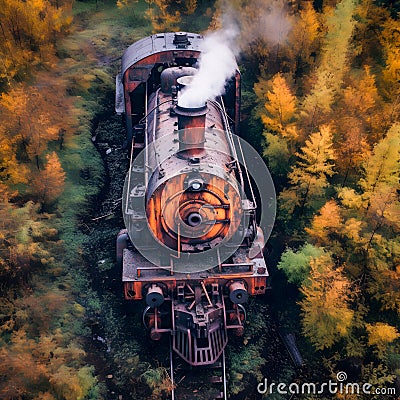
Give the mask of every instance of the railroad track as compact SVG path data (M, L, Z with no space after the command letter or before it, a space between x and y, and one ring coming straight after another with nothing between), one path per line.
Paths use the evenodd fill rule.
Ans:
M180 400L184 399L197 400L227 400L227 388L226 369L225 354L223 351L216 363L203 367L192 367L176 355L172 349L172 338L170 341L170 374L172 386L170 397L171 400Z

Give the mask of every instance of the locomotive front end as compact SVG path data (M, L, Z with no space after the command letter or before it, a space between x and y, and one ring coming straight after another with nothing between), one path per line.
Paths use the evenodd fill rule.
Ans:
M164 45L158 51L130 64L121 77L125 112L130 109L127 117L131 162L126 178L123 195L123 213L126 230L122 231L117 240L117 258L121 265L125 299L130 300L146 300L147 306L143 313L143 321L152 339L159 340L164 333L172 334L173 350L191 365L207 365L216 362L228 342L228 329L242 335L246 314L244 306L250 295L262 294L266 292L268 272L263 253L266 237L256 221L257 201L247 169L240 139L232 131L237 128L239 116L239 89L240 74L236 74L227 85L225 95L204 102L198 101L190 104L180 101L198 72L195 67L199 53L201 36L180 33L177 41L175 34L163 34ZM143 105L132 107L143 89ZM156 35L150 38L154 52L160 36ZM274 198L273 188L268 195L272 205ZM259 158L255 151L250 158ZM140 110L140 118L134 115ZM183 43L184 34L187 40ZM143 53L143 42L140 47Z
M227 167L232 160L222 128L215 105L211 104L198 108L184 108L176 105L170 109L171 119L176 127L172 135L167 132L156 132L158 142L152 157L153 172L149 180L146 204L146 212L152 235L163 245L175 251L177 261L183 254L202 253L197 257L191 256L198 265L187 270L195 273L195 269L203 269L205 260L204 252L228 243L237 232L241 223L242 213L240 187L231 169ZM157 161L157 157L163 153L162 148L170 147L175 149L173 155ZM209 261L208 267L215 267L215 262Z

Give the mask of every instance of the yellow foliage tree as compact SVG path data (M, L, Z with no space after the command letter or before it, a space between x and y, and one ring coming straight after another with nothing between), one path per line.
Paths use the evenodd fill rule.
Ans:
M400 36L400 20L389 18L384 24L384 28L380 37L386 58L386 67L384 71L384 77L387 83L387 95L393 99L400 95L400 48L399 44Z
M272 78L270 85L270 90L267 91L266 96L265 108L267 113L262 115L262 120L266 128L271 130L280 132L284 136L288 136L291 134L285 132L287 126L294 118L296 111L296 98L292 93L284 77L280 72Z
M66 0L58 5L53 5L51 1L45 0L0 0L0 79L10 82L15 77L21 77L34 66L38 64L48 63L52 59L54 51L54 43L56 34L67 27L72 21L69 14L71 2Z
M318 46L317 42L320 35L320 25L317 12L315 10L311 1L305 1L302 5L295 23L289 35L287 48L292 60L294 60L295 65L296 75L300 75L305 63L311 64L315 61L312 55L316 50Z
M363 192L357 193L354 189L344 188L339 192L339 196L345 206L355 209L364 209L370 220L375 221L374 233L383 223L399 229L400 225L399 219L400 213L400 205L397 194L400 176L400 124L394 124L383 139L376 144L370 156L362 163L363 175L358 184Z
M400 204L398 196L398 192L400 176L400 124L394 124L383 139L377 143L373 150L372 155L363 163L363 168L365 172L364 177L360 179L359 183L363 191L362 198L364 206L367 212L376 222L370 241L370 243L375 232L383 224L390 225L400 230Z
M56 372L51 375L49 381L55 389L56 394L61 398L68 400L83 400L87 395L89 390L97 380L93 377L93 370L89 367L83 367L79 369L77 374L75 368L71 368L63 364Z
M27 183L28 177L28 169L25 165L20 163L17 158L18 140L16 137L10 137L6 132L5 126L3 124L0 128L0 182L9 185L14 185L20 183Z
M196 11L198 4L197 0L184 0L185 14L190 15L194 13Z
M396 187L399 181L400 161L400 124L399 123L393 125L384 138L374 146L372 155L366 161L363 166L366 175L360 180L360 184L364 192L364 198L368 201L373 194L381 189L382 185L388 185L392 187Z
M343 92L344 106L349 113L365 120L368 119L371 112L379 99L378 91L376 86L375 77L371 72L371 68L368 66L364 66L364 77L357 77L350 86L346 87Z
M400 264L393 270L386 269L384 270L372 270L372 280L369 286L369 292L374 298L380 302L382 310L392 310L396 312L400 316Z
M343 274L343 267L335 268L333 263L329 254L324 254L315 259L311 258L310 261L311 270L309 279L302 285L301 291L304 297L300 302L303 314L303 332L318 350L330 347L341 339L349 335L352 324L354 313L350 306L352 295L352 287L349 281Z
M296 100L289 87L283 75L279 72L271 80L267 82L262 79L255 85L255 91L260 100L264 102L264 107L265 111L260 115L266 129L263 134L265 139L265 147L264 154L268 161L269 166L276 175L287 175L289 164L289 158L294 152L294 145L297 140L297 135L296 128L294 123L296 111Z
M382 124L382 120L379 116L381 112L378 107L381 102L377 89L375 81L375 77L371 72L370 67L364 66L364 75L360 78L359 74L352 79L352 83L344 89L342 98L337 108L335 117L337 134L338 138L336 142L336 151L342 162L338 166L339 171L344 175L343 186L348 177L354 170L359 171L362 162L366 160L370 153L370 145L378 136L376 129L381 132Z
M386 323L378 322L373 324L366 324L366 328L368 335L368 346L376 346L377 351L380 358L384 357L384 354L387 348L388 344L393 342L400 337L400 334L395 327Z
M30 396L34 387L39 387L46 375L46 368L44 364L36 362L32 352L36 344L35 340L28 338L25 331L20 329L15 331L11 337L11 345L2 347L0 351L0 373L3 378L0 385L0 398L5 399L23 398Z
M337 5L333 13L330 13L327 7L326 24L326 28L327 32L324 45L321 52L322 56L318 67L316 71L316 78L315 83L311 91L305 98L302 104L302 112L306 129L309 132L313 132L315 128L323 122L323 115L329 113L335 96L339 90L342 84L344 74L348 69L348 51L350 42L355 24L353 17L356 7L354 0L342 0Z
M165 32L179 30L179 24L181 20L181 14L179 10L175 8L175 3L170 0L145 0L149 4L149 8L146 12L147 17L150 21L153 28L153 32Z
M44 335L34 339L28 336L25 329L21 328L14 331L9 342L0 349L0 373L2 377L0 384L0 397L5 400L26 397L45 400L55 399L82 400L88 395L91 388L96 385L97 380L93 375L93 368L83 365L85 352L73 342L68 345L69 340L60 333L58 336Z
M294 211L295 207L300 207L300 213L302 214L305 207L311 206L314 207L314 203L323 196L324 190L328 185L328 177L334 174L333 165L333 161L335 157L332 145L332 135L330 126L326 125L321 127L319 132L311 134L309 138L298 154L298 160L296 164L288 175L291 187L283 191L280 196L282 208L290 214Z
M366 329L368 333L368 345L377 345L378 347L392 342L400 337L400 335L396 328L386 323L378 322L374 324L367 324Z
M340 209L338 205L334 200L330 200L322 207L318 214L314 216L310 228L305 228L305 231L308 233L315 243L323 247L328 246L332 243L333 235L339 234L342 228L343 221L341 216Z
M371 59L381 55L382 48L380 45L382 38L382 27L390 17L388 10L382 6L382 2L377 2L374 0L360 0L357 9L357 21L354 33L354 50L361 64L369 63Z
M7 197L9 194L6 187L0 184L0 271L0 289L4 289L11 286L24 282L32 272L34 266L46 264L49 254L42 242L41 244L42 237L33 238L34 225L44 226L38 220L38 206L31 202L26 203L23 207L17 207L9 201Z

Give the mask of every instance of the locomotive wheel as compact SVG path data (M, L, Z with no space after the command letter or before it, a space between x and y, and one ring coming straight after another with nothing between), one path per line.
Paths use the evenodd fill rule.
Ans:
M150 311L151 310L155 310L148 306L147 306L143 312L142 319L142 321L144 325L147 330L153 329L155 326L155 313ZM161 318L158 312L157 315L157 326L160 327L161 325Z

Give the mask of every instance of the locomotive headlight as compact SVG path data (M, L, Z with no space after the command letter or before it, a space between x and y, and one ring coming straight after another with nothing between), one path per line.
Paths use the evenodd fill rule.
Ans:
M204 181L200 178L196 178L189 179L187 183L187 189L191 191L201 191L204 185Z
M197 191L201 189L202 185L202 183L198 181L196 181L192 183L191 184L190 186L192 190Z

